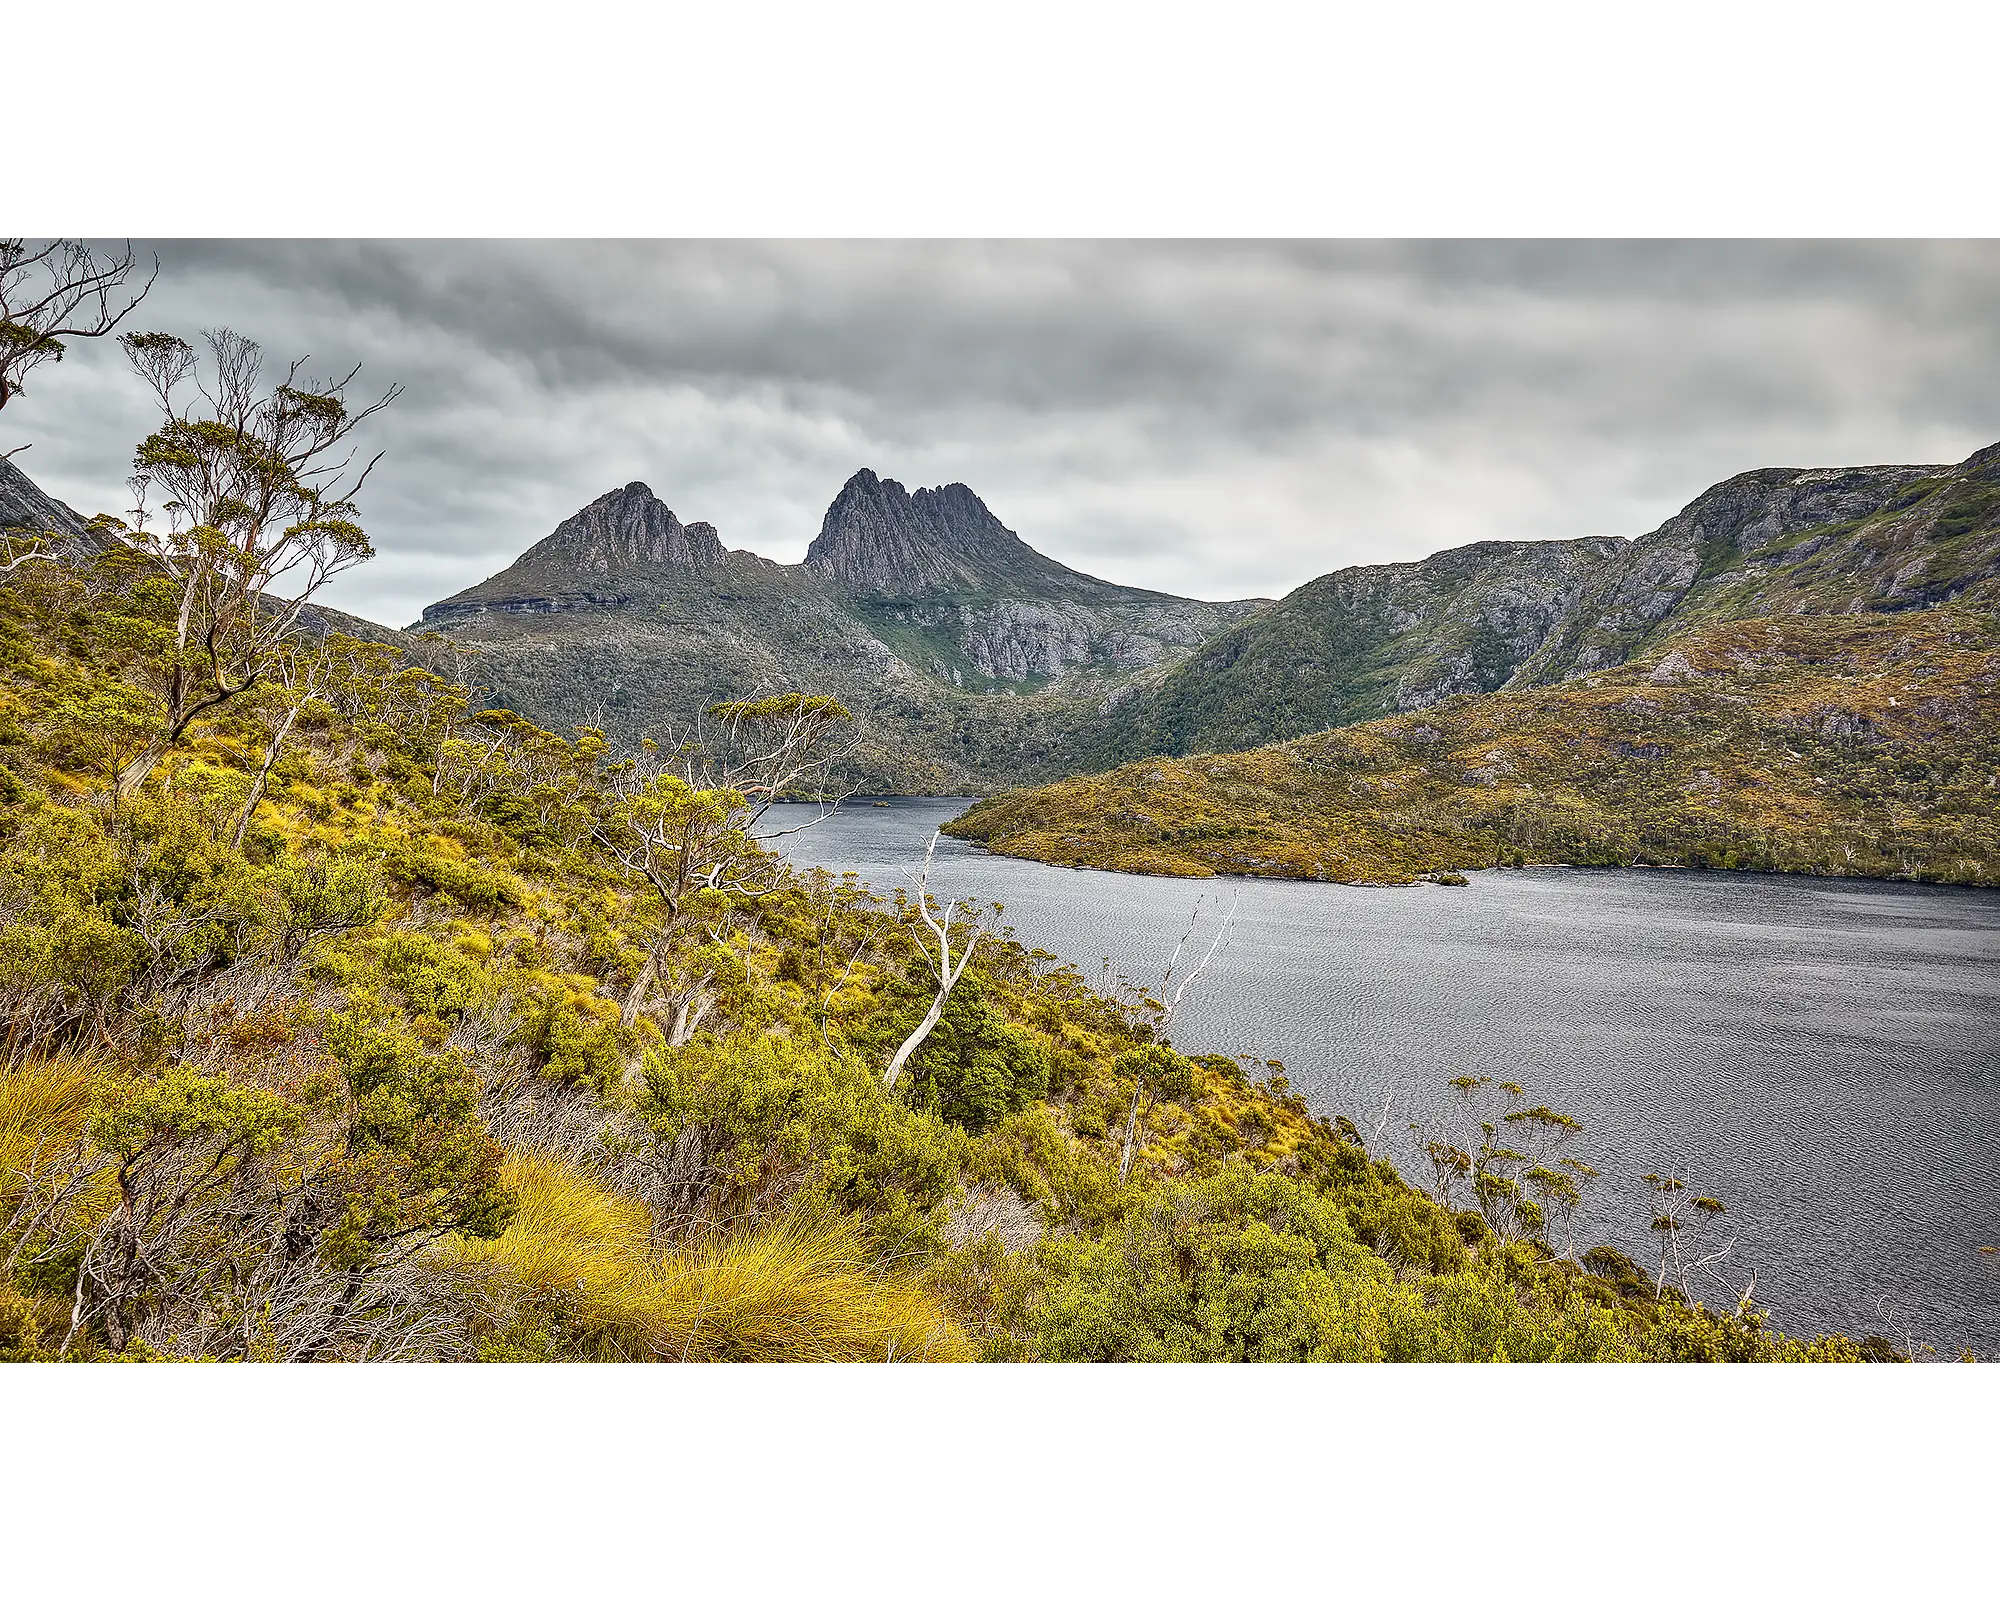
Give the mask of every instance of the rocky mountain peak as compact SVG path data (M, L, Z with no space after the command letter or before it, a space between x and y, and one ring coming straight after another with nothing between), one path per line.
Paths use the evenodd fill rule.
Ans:
M807 569L850 590L879 596L904 597L999 590L1064 592L1114 587L1073 571L1034 550L999 520L972 489L961 482L909 492L902 484L865 468L855 473L836 495L804 560Z
M714 527L704 521L686 525L642 482L635 481L596 498L523 553L510 567L477 585L424 608L424 623L450 622L490 612L535 613L621 605L651 592L670 573L722 568L730 560Z
M1766 468L1740 474L1708 489L1652 535L1651 541L1673 540L1701 545L1728 545L1747 553L1805 529L1857 520L1884 510L1908 484L1942 469L1924 466L1879 466L1832 469Z
M636 481L602 495L557 526L555 531L524 554L522 562L537 565L558 564L576 572L603 575L634 569L666 567L707 567L721 565L725 555L715 529L705 522L686 525L643 483Z
M1958 469L1963 475L1985 477L2000 470L2000 441L1978 449L1962 463Z

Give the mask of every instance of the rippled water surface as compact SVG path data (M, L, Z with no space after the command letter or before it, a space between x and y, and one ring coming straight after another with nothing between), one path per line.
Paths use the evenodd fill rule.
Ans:
M948 839L940 841L932 892L1002 902L1015 935L1101 977L1104 964L1140 982L1154 981L1201 895L1212 909L1239 897L1228 940L1186 1002L1173 1032L1181 1048L1276 1060L1317 1111L1373 1125L1391 1095L1390 1155L1414 1181L1420 1174L1404 1128L1443 1106L1442 1085L1464 1072L1508 1077L1586 1125L1577 1153L1602 1171L1588 1231L1643 1261L1649 1248L1640 1175L1673 1164L1726 1203L1744 1271L1757 1271L1757 1296L1788 1331L1888 1332L1897 1325L1942 1350L2000 1357L2000 1258L1979 1248L2000 1243L2000 893L1717 873L1538 870L1473 874L1471 888L1366 889L1302 883L1169 880L1070 870L998 857ZM794 862L854 872L882 890L909 886L933 830L966 802L901 799L881 806L859 801L784 843Z

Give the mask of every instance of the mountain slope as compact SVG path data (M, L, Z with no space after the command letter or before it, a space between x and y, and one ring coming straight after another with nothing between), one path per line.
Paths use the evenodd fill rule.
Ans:
M1020 541L963 484L913 493L865 469L841 489L803 565L786 566L724 547L708 523L683 524L644 484L632 483L592 502L497 576L425 609L422 625L479 651L475 673L493 701L556 727L593 721L626 743L684 726L715 700L794 689L836 694L856 713L861 745L846 777L871 789L963 792L1079 769L1064 753L1099 718L1110 695L1173 663L1261 602L1211 603L1120 587L1061 566Z
M86 520L66 504L46 494L11 460L0 456L0 534L47 537L56 551L96 554L107 548L107 541L87 528Z
M1913 610L1974 591L1991 594L2000 570L2000 444L1954 467L1902 466L1823 470L1766 469L1743 474L1708 490L1654 532L1636 540L1601 538L1530 544L1480 543L1407 564L1347 569L1316 579L1214 639L1163 677L1155 689L1122 704L1103 729L1098 751L1106 764L1147 754L1239 749L1440 702L1455 695L1563 682L1618 664L1670 632L1735 616Z
M1572 684L1495 692L1243 753L1144 762L982 802L945 829L1000 852L1061 864L1196 876L1218 873L1404 883L1422 874L1541 861L1583 864L1704 866L2000 884L2000 629L1989 614L1959 603L1901 615L1782 616L1713 623L1652 646L1633 661Z

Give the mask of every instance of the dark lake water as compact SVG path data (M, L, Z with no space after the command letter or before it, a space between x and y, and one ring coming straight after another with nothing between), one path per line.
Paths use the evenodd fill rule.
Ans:
M1742 1278L1755 1268L1758 1299L1787 1332L1908 1333L1944 1352L2000 1357L2000 1257L1980 1250L2000 1243L2000 893L1742 874L1551 869L1473 873L1471 888L1374 889L1287 882L1159 879L1048 867L941 840L932 893L1001 902L1016 938L1060 955L1100 982L1109 970L1154 985L1199 896L1210 928L1236 897L1229 937L1175 1019L1174 1042L1183 1049L1276 1060L1317 1112L1372 1125L1392 1094L1386 1153L1414 1183L1424 1177L1406 1126L1444 1108L1453 1076L1491 1073L1585 1124L1573 1153L1600 1170L1578 1243L1611 1242L1645 1265L1651 1251L1644 1173L1672 1168L1726 1204ZM883 891L910 886L932 831L968 802L900 799L881 807L858 801L783 844L793 862L852 872Z

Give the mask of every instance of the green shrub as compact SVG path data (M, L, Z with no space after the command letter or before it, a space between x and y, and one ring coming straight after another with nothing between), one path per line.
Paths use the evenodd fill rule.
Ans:
M868 1217L877 1224L877 1236L918 1237L927 1230L922 1216L952 1191L966 1150L965 1134L933 1114L884 1095L874 1071L814 1044L784 1037L736 1035L725 1039L705 1035L677 1050L657 1049L647 1061L640 1109L658 1138L669 1147L685 1136L709 1173L699 1203L706 1212L724 1215L757 1213L801 1192Z
M470 861L454 859L421 842L395 842L384 851L384 867L391 879L405 888L446 895L470 912L490 916L526 905L521 891L509 878Z

